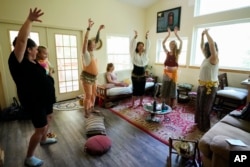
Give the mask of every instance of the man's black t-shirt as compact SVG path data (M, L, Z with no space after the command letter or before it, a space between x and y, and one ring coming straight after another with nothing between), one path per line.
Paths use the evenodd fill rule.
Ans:
M18 97L21 103L24 107L28 105L28 106L32 106L34 105L37 107L47 105L51 105L56 102L55 101L55 92L53 80L54 79L47 75L46 76L46 72L44 68L38 63L34 63L30 62L27 58L24 57L21 63L18 62L14 53L13 51L10 55L8 62L10 72L15 83L16 84Z

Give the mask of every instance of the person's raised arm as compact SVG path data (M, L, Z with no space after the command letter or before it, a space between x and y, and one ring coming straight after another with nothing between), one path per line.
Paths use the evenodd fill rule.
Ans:
M136 39L138 35L137 31L135 29L134 31L135 35L134 36L130 43L130 53L132 57L133 55L133 53L136 48Z
M103 28L104 29L105 26L104 25L100 25L100 26L97 32L95 40L95 43L99 43L98 42L100 38L100 32Z
M218 54L217 50L215 46L215 42L214 41L208 32L208 29L205 29L204 32L207 38L209 45L211 55L210 58L210 63L214 65L218 63Z
M88 40L89 32L91 29L94 23L89 17L88 22L88 26L87 30L85 34L84 41L83 42L82 53L85 54L87 50Z
M168 51L165 44L170 35L171 31L171 30L172 29L168 28L168 33L164 40L163 39L162 45L165 52L169 52Z
M150 46L150 42L148 38L149 32L150 31L147 31L145 36L146 40L145 47L145 52L148 53Z
M40 9L35 8L34 10L30 9L29 14L26 20L20 29L17 37L16 40L14 48L14 52L16 57L19 63L20 62L23 60L23 59L26 48L28 36L29 36L31 29L33 21L40 22L42 21L38 18L44 14Z
M201 35L201 40L200 47L202 51L203 53L204 51L203 49L204 45L204 34L205 36L204 32L204 30Z
M178 53L179 55L182 49L182 43L183 43L181 38L179 37L178 32L178 27L175 27L174 30L175 35L179 41L180 45L179 43Z
M149 31L147 31L145 37L147 41L148 37Z

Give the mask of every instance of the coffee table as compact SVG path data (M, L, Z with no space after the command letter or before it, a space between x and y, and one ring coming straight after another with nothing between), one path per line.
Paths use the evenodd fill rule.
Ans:
M150 114L146 117L146 119L147 121L152 122L157 122L157 123L161 122L161 118L158 116L164 116L164 120L165 120L169 121L170 119L170 118L165 116L165 114L167 114L171 112L172 112L172 108L169 106L165 104L165 110L161 110L162 106L162 104L161 103L157 103L157 107L156 107L157 109L155 113L153 110L153 104L151 103L147 103L143 105L143 109Z

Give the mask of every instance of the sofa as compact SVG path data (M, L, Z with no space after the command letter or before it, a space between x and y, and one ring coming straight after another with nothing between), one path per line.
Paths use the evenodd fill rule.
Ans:
M241 112L237 110L233 111L229 114L224 117L205 133L199 141L199 145L198 146L200 150L202 157L202 162L204 167L228 167L230 162L229 158L230 154L230 151L250 151L250 123L249 116L250 111L248 108L248 119L244 119L239 116L240 114L236 117L237 116L231 113L239 112ZM229 144L229 142L225 139L235 139L240 140L248 146L240 146Z
M100 107L101 106L102 106L108 102L111 102L116 101L123 98L130 97L132 96L132 92L131 75L131 70L120 70L122 71L117 71L116 74L118 78L119 81L122 81L127 83L130 85L127 87L117 87L112 84L107 83L105 72L104 73L100 73L97 78L97 95ZM146 93L150 93L152 96L154 92L154 88L156 81L157 83L157 77L148 77L147 80L145 87L146 89Z

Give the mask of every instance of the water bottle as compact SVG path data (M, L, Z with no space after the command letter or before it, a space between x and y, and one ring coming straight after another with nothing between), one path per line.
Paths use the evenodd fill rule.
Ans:
M156 104L157 106L156 100L154 100L153 105L153 112L156 112Z
M165 104L166 103L162 102L161 111L164 112L165 110Z

